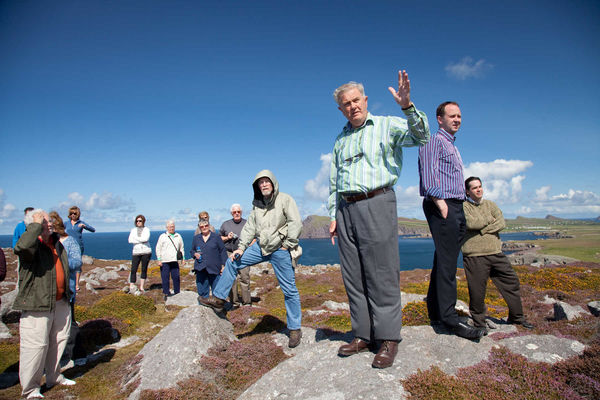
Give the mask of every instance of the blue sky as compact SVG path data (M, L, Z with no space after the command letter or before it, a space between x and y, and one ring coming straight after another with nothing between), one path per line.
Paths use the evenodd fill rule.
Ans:
M600 3L593 1L424 2L288 1L12 1L0 1L0 134L3 152L0 161L0 233L11 233L27 205L64 212L72 203L82 207L82 219L104 232L131 229L135 214L143 213L152 229L163 229L165 219L176 218L178 230L194 227L200 210L208 210L215 226L229 217L229 205L238 201L249 212L252 178L263 167L274 171L282 190L295 197L303 216L325 213L329 152L345 121L330 95L336 87L350 80L364 82L372 114L402 115L386 88L397 83L397 69L407 69L412 85L412 98L417 107L427 113L432 130L436 130L435 107L444 100L455 100L461 104L463 123L457 141L467 172L482 176L488 197L496 200L508 217L529 216L597 217L600 213L600 136L598 132L600 49ZM417 148L404 149L404 168L396 189L400 216L423 218L418 191Z

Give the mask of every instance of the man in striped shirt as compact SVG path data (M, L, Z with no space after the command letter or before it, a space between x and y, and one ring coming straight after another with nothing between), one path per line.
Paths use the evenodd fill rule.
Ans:
M350 82L334 90L334 98L348 122L336 139L332 154L328 208L331 220L330 227L331 241L338 235L342 276L348 297L354 338L351 343L343 345L338 350L339 356L348 356L368 350L375 340L382 343L371 365L376 368L387 368L393 364L400 338L401 322L401 304L399 282L398 230L396 200L393 188L400 174L402 166L402 147L423 145L429 140L429 128L426 116L423 112L417 111L410 99L410 83L406 71L399 71L398 89L388 88L395 100L402 108L407 120L391 116L374 116L367 112L367 101L362 84Z
M478 339L483 335L484 331L472 327L459 320L455 307L457 298L456 280L457 260L466 229L466 224L462 204L465 199L462 159L458 150L454 144L455 136L461 126L461 112L458 104L454 102L444 102L438 106L436 113L439 129L429 142L419 149L420 194L424 197L423 208L435 245L435 251L427 298L428 315L434 326L441 322L456 335L469 339Z

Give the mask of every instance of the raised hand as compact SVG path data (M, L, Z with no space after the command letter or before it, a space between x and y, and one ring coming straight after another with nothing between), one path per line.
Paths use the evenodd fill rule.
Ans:
M388 89L394 98L397 103L404 109L408 108L411 104L410 97L410 80L408 79L408 75L405 70L400 70L402 71L398 71L398 90L392 87L388 87Z

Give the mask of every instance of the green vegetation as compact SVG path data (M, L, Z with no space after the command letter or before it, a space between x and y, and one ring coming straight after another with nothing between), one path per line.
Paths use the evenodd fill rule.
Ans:
M111 317L121 322L125 325L125 331L120 333L125 334L129 333L141 322L143 317L154 313L156 309L154 302L151 298L143 296L133 296L120 292L115 292L103 297L96 303L92 307L76 306L75 311L76 320L81 321L86 321L95 319Z

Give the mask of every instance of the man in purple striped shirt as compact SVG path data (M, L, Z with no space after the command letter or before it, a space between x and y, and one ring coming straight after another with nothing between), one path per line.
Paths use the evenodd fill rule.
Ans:
M457 259L466 229L466 224L462 204L465 199L465 194L462 159L458 150L454 145L455 135L461 126L461 112L458 104L454 102L444 102L438 106L436 113L439 129L427 144L420 147L419 156L420 194L424 197L423 208L435 245L435 251L427 298L428 315L433 325L437 326L441 322L456 335L469 339L479 339L485 332L461 322L455 309L457 297L456 281Z

